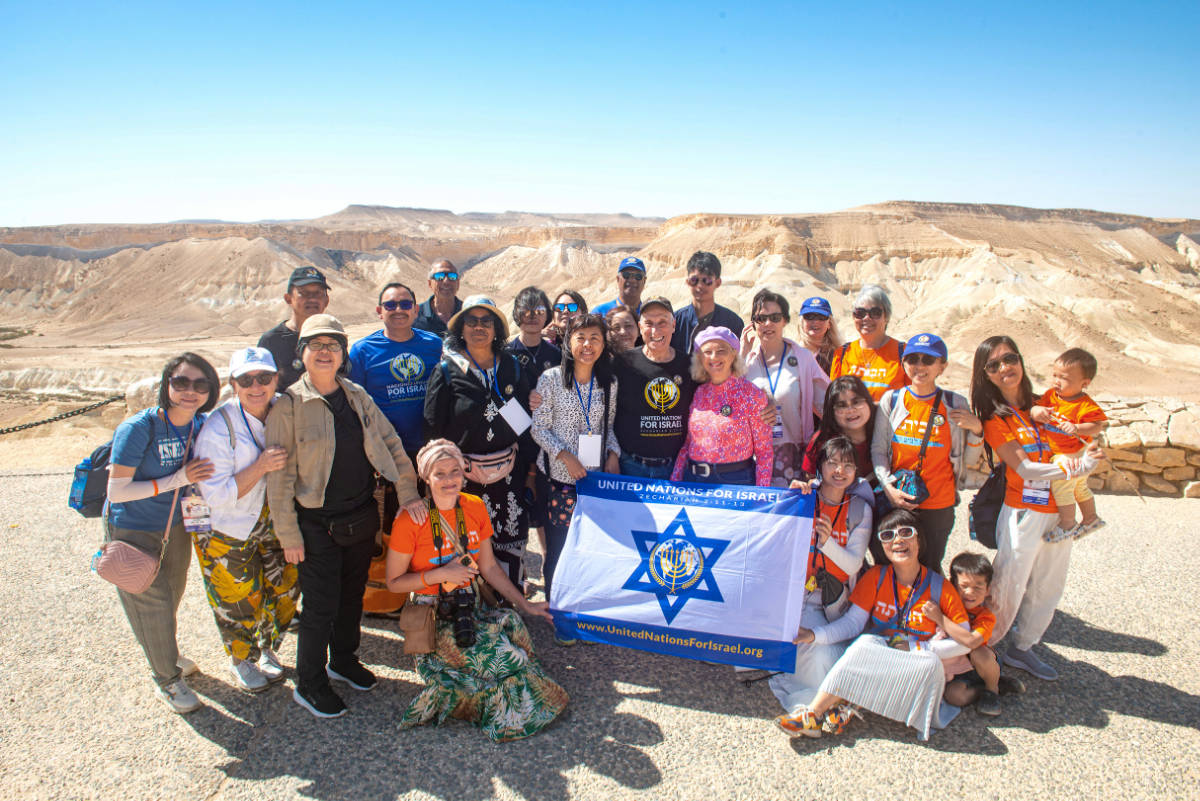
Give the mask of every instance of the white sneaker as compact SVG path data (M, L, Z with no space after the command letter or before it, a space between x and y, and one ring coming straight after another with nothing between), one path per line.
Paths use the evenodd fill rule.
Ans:
M260 657L257 662L257 667L259 671L269 682L273 683L281 681L285 678L284 673L284 669L277 656L271 649L263 647L261 651Z
M181 678L162 687L157 687L157 696L177 713L184 714L191 712L202 706L202 702L192 691L185 681Z
M257 693L265 691L270 685L267 677L262 674L254 663L243 660L231 662L230 671L238 687L246 692Z
M177 667L181 670L181 674L184 678L195 674L199 670L198 666L194 661L187 657L180 655L177 659Z

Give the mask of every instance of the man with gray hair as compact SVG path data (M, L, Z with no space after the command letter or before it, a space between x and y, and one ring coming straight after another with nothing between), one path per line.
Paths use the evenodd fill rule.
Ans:
M448 320L462 309L463 303L457 296L460 280L460 274L455 266L448 259L440 259L431 265L428 275L428 282L432 293L430 297L418 307L418 314L413 324L413 328L426 331L442 337L446 335Z

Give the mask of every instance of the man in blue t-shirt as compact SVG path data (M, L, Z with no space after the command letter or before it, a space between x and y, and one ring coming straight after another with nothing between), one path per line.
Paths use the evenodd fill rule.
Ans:
M719 259L711 252L697 251L690 258L687 264L687 281L692 297L692 303L674 312L675 329L670 346L677 352L692 354L695 335L704 328L720 326L730 329L735 336L740 336L744 327L742 319L730 309L715 303L715 291L721 284L721 265Z
M401 283L388 283L381 292L376 310L385 327L356 342L349 350L350 380L364 387L394 427L410 457L414 458L424 441L422 432L423 414L427 383L432 371L441 359L442 341L438 335L412 328L418 312L414 292Z
M620 262L618 269L617 283L618 297L614 300L603 303L593 308L592 312L604 317L614 308L618 305L623 305L633 311L636 315L640 315L641 309L641 297L646 279L646 270L643 261L636 257L627 257Z

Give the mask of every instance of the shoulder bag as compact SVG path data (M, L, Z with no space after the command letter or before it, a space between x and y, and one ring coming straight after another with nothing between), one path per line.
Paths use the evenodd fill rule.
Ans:
M985 443L984 448L991 472L969 503L969 526L970 538L989 549L997 549L996 531L998 518L1005 499L1007 484L1006 470L1004 462L995 463L990 446Z

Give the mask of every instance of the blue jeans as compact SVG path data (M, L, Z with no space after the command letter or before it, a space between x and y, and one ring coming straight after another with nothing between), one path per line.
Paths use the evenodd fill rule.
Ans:
M672 460L660 466L647 466L636 461L623 454L619 458L620 473L627 476L653 479L669 479L673 468Z

